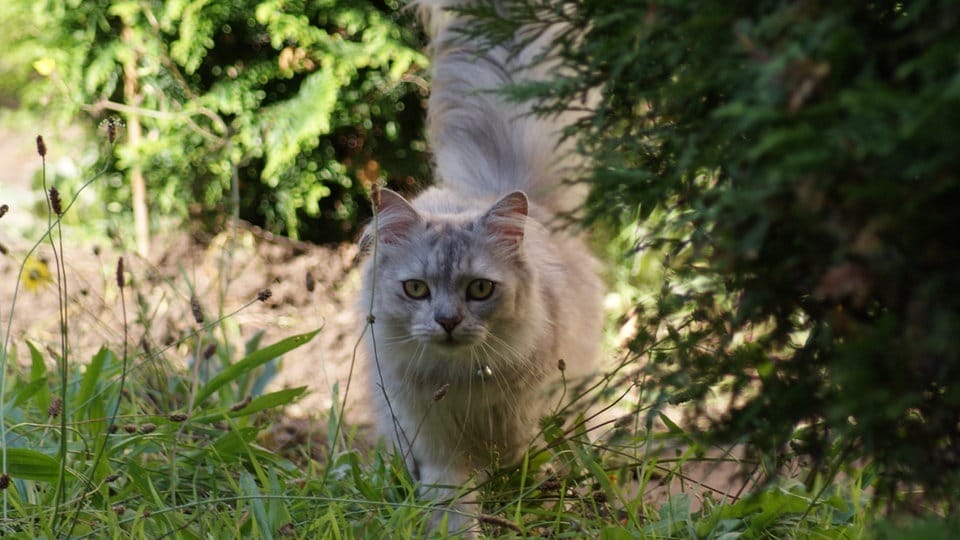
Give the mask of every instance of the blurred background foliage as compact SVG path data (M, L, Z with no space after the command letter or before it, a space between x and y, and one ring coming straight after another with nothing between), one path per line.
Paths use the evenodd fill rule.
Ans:
M505 10L476 9L487 20L475 33L498 41L522 24L548 25L561 20L587 32L580 40L567 33L555 47L571 69L556 81L516 88L518 98L541 97L545 111L589 102L588 89L603 89L597 106L577 127L585 152L597 161L589 209L594 223L632 228L641 219L633 248L641 259L658 258L660 275L656 292L636 295L629 321L635 331L631 346L662 404L686 403L706 441L746 441L775 468L798 456L816 472L831 477L851 463L868 464L879 474L878 495L899 503L911 487L923 488L905 499L957 504L960 484L960 247L958 131L960 124L960 3L928 0L862 2L685 0L610 2L603 1L519 0Z
M424 176L427 161L422 139L423 101L426 89L420 75L426 63L419 34L397 1L291 1L9 0L0 7L0 44L5 52L1 67L6 102L37 112L55 123L95 127L112 118L123 123L116 151L117 167L124 177L94 185L107 214L127 214L138 204L135 184L142 176L147 204L154 216L196 218L212 230L235 210L244 219L278 233L319 242L349 239L367 211L367 189L378 180L403 185Z

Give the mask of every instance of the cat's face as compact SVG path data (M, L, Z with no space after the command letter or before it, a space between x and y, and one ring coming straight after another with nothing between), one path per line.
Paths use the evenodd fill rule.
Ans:
M527 271L521 255L526 199L521 192L509 195L477 217L424 217L396 193L382 191L379 211L379 240L375 276L375 313L377 325L388 333L390 340L450 350L502 343L510 332L508 327L522 309L523 284Z

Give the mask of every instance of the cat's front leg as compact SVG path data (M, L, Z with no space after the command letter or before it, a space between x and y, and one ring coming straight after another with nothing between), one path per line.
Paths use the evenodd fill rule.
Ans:
M444 520L446 520L446 530L452 536L463 538L476 538L480 531L476 516L480 511L475 489L472 484L469 474L452 466L420 463L420 476L421 484L419 492L422 497L432 502L436 507L431 516L430 523L431 530L439 530Z

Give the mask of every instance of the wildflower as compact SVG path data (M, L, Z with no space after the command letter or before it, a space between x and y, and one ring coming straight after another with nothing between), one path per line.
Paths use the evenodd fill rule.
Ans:
M48 417L55 418L59 416L62 411L62 407L63 403L60 397L55 397L51 402L48 407Z
M202 325L204 322L204 317L199 301L196 296L192 296L190 300L190 305L193 316L195 320L198 325Z
M53 281L50 269L46 261L43 259L32 256L28 256L23 265L20 277L26 289L32 292L37 292L40 288L51 284Z
M49 192L50 206L54 213L58 216L62 216L62 204L59 192L56 187L50 187Z
M124 260L121 255L118 260L116 271L116 281L119 288L123 289L125 284L124 275Z
M115 117L110 117L99 123L99 128L106 133L107 139L110 144L114 144L118 136L118 131L125 126L124 125L123 121Z

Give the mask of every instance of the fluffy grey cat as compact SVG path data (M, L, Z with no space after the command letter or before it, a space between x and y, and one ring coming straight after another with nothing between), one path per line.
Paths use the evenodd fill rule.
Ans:
M361 240L367 254L360 304L374 321L366 333L365 346L383 436L388 437L422 485L422 494L438 501L455 501L446 514L449 532L474 530L477 523L466 514L477 514L469 488L476 473L516 462L537 438L540 418L555 409L563 376L568 383L593 372L601 340L603 286L596 273L597 263L580 238L548 227L558 212L577 204L577 196L561 182L577 164L560 142L559 130L571 118L560 115L546 119L533 116L524 106L505 102L494 90L521 79L543 77L550 63L531 68L529 62L543 51L551 36L545 33L514 55L506 45L485 49L465 39L458 29L470 21L443 9L459 2L422 1L418 4L433 37L434 77L428 117L429 139L435 155L438 184L410 201L387 189L375 196L376 216Z

